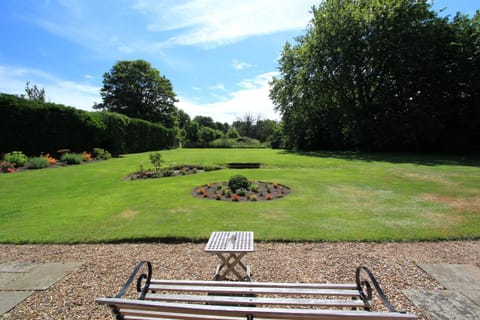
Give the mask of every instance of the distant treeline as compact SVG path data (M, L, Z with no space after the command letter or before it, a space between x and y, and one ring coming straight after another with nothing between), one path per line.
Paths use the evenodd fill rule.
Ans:
M89 151L99 147L109 151L114 155L170 148L174 147L176 143L176 134L175 129L168 129L161 125L138 119L133 119L116 113L104 112L89 112L57 104L25 99L14 95L0 94L0 154L15 150L23 151L26 155L53 154L60 149L69 149L76 152Z

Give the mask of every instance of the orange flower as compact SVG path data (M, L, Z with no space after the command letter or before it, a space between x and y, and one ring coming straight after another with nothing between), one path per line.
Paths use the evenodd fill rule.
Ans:
M49 155L48 153L46 156L45 156L50 165L52 165L56 164L57 160Z
M92 157L90 153L87 153L85 150L81 155L83 161L90 161Z

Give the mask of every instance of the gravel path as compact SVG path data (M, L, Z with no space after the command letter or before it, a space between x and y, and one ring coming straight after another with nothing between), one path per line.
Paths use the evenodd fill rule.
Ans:
M84 264L48 290L35 293L0 319L114 319L108 307L96 305L94 299L100 296L112 296L118 292L137 263L143 259L153 262L154 278L177 279L212 279L218 258L203 252L204 243L158 244L43 245L0 245L0 259L1 263L22 262L30 262L34 263L78 261ZM454 241L448 242L394 243L256 243L256 251L246 256L243 260L252 266L253 281L304 282L353 282L355 268L361 264L370 268L379 281L387 296L398 309L422 315L401 292L402 289L443 289L442 286L417 267L415 263L448 263L473 264L480 268L480 241ZM383 308L375 303L375 309Z

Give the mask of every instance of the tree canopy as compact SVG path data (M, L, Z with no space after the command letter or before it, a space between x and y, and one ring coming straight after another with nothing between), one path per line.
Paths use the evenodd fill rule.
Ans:
M172 128L178 125L178 114L177 109L174 104L177 100L171 82L156 69L151 66L149 62L142 60L136 60L132 61L117 61L110 71L104 74L103 86L100 92L103 100L103 102L94 106L94 108L122 114L132 118L137 118L161 124L168 128Z
M438 17L427 1L407 0L325 0L318 6L312 8L313 16L305 34L297 37L294 44L286 43L279 61L280 76L272 81L270 95L282 117L285 143L288 148L305 149L344 149L359 148L381 150L456 150L468 151L479 148L480 128L480 20L479 11L472 18L458 13L453 19Z

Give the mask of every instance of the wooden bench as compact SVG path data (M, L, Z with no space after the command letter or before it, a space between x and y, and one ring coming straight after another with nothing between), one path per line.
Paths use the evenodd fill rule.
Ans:
M146 261L138 264L134 271L121 291L114 297L97 298L96 303L109 305L118 319L140 320L155 319L220 319L224 320L243 319L398 319L416 319L416 315L397 312L386 298L378 283L370 271L364 267L356 268L356 283L346 284L269 283L265 282L199 281L181 280L162 280L152 279L152 268L151 263ZM138 299L125 299L121 297L125 294L139 272L145 265L148 269L147 273L142 273L137 279L137 285ZM371 311L371 301L373 297L374 288L389 311L381 312Z

